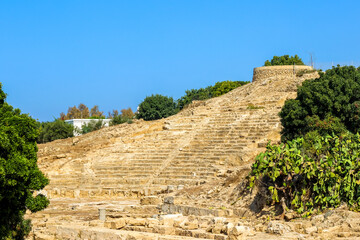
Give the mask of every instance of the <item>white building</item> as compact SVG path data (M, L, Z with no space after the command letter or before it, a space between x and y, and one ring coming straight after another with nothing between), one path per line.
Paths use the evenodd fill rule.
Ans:
M108 127L111 120L112 119L73 119L69 120L65 120L65 122L73 125L74 127L74 136L77 136L82 135L79 132L84 124L88 124L91 121L102 121L104 126L104 127Z

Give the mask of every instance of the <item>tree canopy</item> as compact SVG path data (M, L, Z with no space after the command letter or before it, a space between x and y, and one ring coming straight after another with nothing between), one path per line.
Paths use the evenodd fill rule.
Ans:
M177 102L178 106L177 106L180 110L190 103L195 100L205 100L211 98L220 96L236 88L244 85L250 82L245 81L234 81L226 80L228 81L216 82L214 86L209 86L205 88L186 90L185 95L180 98Z
M271 61L267 60L266 62L265 60L264 66L268 66L285 65L304 65L303 61L302 60L298 55L292 56L286 55L282 55L284 56L274 56Z
M258 155L249 175L249 188L253 187L256 180L263 186L266 186L272 199L271 204L281 206L284 214L287 208L292 209L306 216L319 209L321 210L332 207L338 207L341 203L345 203L352 209L359 211L360 207L360 176L359 172L360 128L360 68L349 66L342 67L338 66L324 72L320 72L320 78L305 81L298 89L296 99L287 100L280 113L281 121L283 127L282 134L282 143L278 145L268 144L266 151ZM280 205L281 199L285 205Z
M164 95L155 94L157 95L152 95L145 98L144 100L139 106L137 117L142 118L147 121L150 120L154 120L168 117L177 113L176 103L174 101L172 97L162 96Z
M98 118L105 118L102 111L99 110L99 106L97 105L95 105L89 112L89 109L85 104L81 103L77 106L69 107L68 110L67 114L61 113L60 114L60 120L79 119Z
M284 139L292 139L304 135L308 132L314 130L314 127L319 126L324 127L335 124L337 129L342 129L341 125L346 129L354 133L358 132L360 127L360 115L359 111L360 103L360 68L357 69L352 66L346 66L342 67L338 66L328 70L324 73L320 73L320 78L306 81L298 88L296 99L287 100L280 113L281 121L283 126L282 135Z
M48 199L43 195L39 194L34 197L34 192L42 189L48 184L48 180L38 168L37 163L37 147L36 140L38 136L38 130L36 121L26 114L22 114L19 109L15 109L5 102L6 95L2 90L2 86L0 83L0 207L0 239L22 239L30 230L29 226L29 221L23 219L26 209L35 212L44 209L49 203Z
M73 125L66 123L62 120L61 119L57 119L52 122L46 122L38 123L39 127L39 131L40 131L37 142L40 143L44 143L52 141L59 139L65 139L63 138L73 137L74 128Z

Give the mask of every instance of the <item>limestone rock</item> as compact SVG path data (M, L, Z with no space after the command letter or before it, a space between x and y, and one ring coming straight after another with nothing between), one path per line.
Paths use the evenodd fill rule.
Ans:
M126 223L125 219L121 218L117 219L115 219L108 221L105 222L104 225L106 228L115 229L119 229L123 228L126 224Z
M283 235L285 233L290 231L290 228L286 225L278 222L272 221L267 225L267 227L266 232L274 234Z
M140 199L140 204L143 205L156 205L161 204L161 199L157 196L146 196Z
M146 224L146 219L138 218L131 218L133 219L129 219L127 223L128 225L135 226L145 226Z
M314 226L312 227L306 228L305 231L306 234L309 234L317 232L317 230L318 230L316 226Z

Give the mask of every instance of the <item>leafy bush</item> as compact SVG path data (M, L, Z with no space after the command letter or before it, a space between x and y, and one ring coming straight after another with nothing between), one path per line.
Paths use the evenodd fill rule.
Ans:
M282 55L284 56L274 56L271 61L267 60L264 65L264 66L268 66L285 65L304 65L303 61L302 60L298 55L292 56L286 55Z
M42 189L48 184L48 180L38 168L37 163L37 148L38 126L35 120L26 114L21 114L20 109L15 109L5 102L6 95L2 90L0 83L0 187L0 239L22 239L29 233L31 226L30 221L22 219L27 209L34 212L44 209L49 203L48 199L40 196L34 196L34 192Z
M242 81L231 81L227 80L227 81L218 82L213 86L209 86L205 88L187 90L185 95L183 96L177 101L179 110L183 109L186 105L190 104L192 101L197 100L204 100L219 96L225 94L234 89L250 82Z
M335 136L336 135L323 137L318 134L315 138L300 138L277 145L272 145L268 144L266 151L258 155L255 162L252 166L252 170L249 176L249 186L253 187L256 182L266 185L272 197L273 204L280 204L280 200L284 198L287 207L295 210L300 213L312 213L314 209L321 209L339 206L344 201L353 209L359 210L360 198L360 135L347 134L339 137ZM306 142L311 139L311 143Z
M110 122L110 126L118 125L119 124L126 123L126 122L130 124L134 121L131 120L134 118L130 118L126 116L123 116L122 114L114 117L113 117L111 121Z
M154 120L168 117L175 114L179 111L176 108L176 104L173 99L172 97L163 96L158 94L157 94L145 98L143 102L139 105L139 109L138 111L137 118L142 118L147 121L150 120Z
M37 139L38 144L39 143L44 143L52 141L59 139L65 139L63 138L73 137L74 128L73 125L65 123L65 122L59 119L56 120L52 122L46 122L38 123L38 125L40 133Z
M352 66L346 66L342 67L338 66L328 70L324 73L320 73L320 78L306 81L298 88L296 99L287 100L280 113L281 121L283 126L282 135L283 140L292 139L304 135L308 132L314 130L309 125L309 118L316 119L323 122L326 118L332 117L337 118L338 124L342 124L348 130L354 133L358 132L360 127L359 107L360 105L360 68L357 69Z
M232 81L226 80L228 81L218 82L213 86L211 90L212 94L211 93L212 97L217 97L221 95L225 94L236 88L244 85L250 82L238 81Z
M286 101L279 115L283 126L282 135L282 145L268 145L266 152L258 155L249 175L249 187L253 187L256 182L267 187L272 198L272 204L280 205L281 199L290 208L306 215L310 214L316 209L321 209L339 206L343 201L354 210L360 210L360 164L359 160L360 140L359 130L360 126L360 68L349 66L342 67L338 66L320 74L319 79L305 81L302 86L298 88L298 94L296 99Z
M184 107L192 102L192 101L197 100L204 100L208 99L212 97L212 86L209 86L209 87L197 89L186 90L185 92L186 94L179 99L178 98L177 105L180 110L184 108Z
M102 129L100 128L104 127L104 122L101 120L95 121L97 120L91 120L89 123L82 125L81 129L81 133L84 134L97 130Z

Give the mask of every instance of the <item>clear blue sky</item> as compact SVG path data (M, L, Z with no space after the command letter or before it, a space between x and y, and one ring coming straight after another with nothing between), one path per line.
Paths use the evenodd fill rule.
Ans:
M1 0L0 5L0 78L9 103L41 121L53 120L61 112L67 112L68 107L84 103L90 108L96 104L106 113L112 110L130 107L134 110L145 97L157 93L178 98L182 96L187 89L205 87L224 80L251 80L253 68L263 65L264 61L275 55L298 54L308 64L311 53L315 59L315 67L325 69L333 64L360 64L360 1L251 1L229 0L225 1L197 0L126 0L107 1L91 0L34 1Z

